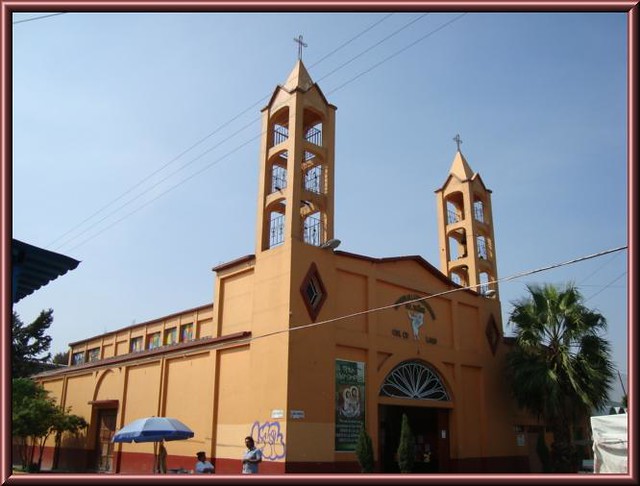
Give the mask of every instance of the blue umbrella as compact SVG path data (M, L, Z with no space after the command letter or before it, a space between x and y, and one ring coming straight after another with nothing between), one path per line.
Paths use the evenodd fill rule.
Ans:
M138 419L128 424L115 433L112 440L116 442L159 442L163 440L167 441L188 439L194 436L194 432L182 422L174 418L164 417L150 417Z

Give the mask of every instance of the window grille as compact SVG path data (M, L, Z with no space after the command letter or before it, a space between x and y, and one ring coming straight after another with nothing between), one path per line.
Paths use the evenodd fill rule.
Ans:
M280 245L284 242L284 216L278 213L273 213L270 222L269 247L270 248Z
M474 204L474 218L478 221L480 222L484 222L484 210L482 201L476 201Z
M323 243L323 239L322 222L319 216L311 215L305 219L304 224L304 242L315 246L319 246Z
M322 131L316 127L312 127L306 132L305 136L305 140L316 145L321 146L322 146Z
M439 376L428 366L420 362L414 361L401 363L389 373L380 389L380 396L426 400L449 401L449 396Z
M271 193L284 189L287 185L287 170L283 167L278 165L274 165L272 169L272 176Z
M478 236L477 239L477 248L478 256L479 258L487 260L488 258L487 254L486 241L484 237L482 236Z
M282 125L274 124L273 141L273 146L277 145L287 140L289 135L288 132L288 127Z
M304 186L305 190L315 193L320 194L324 193L322 181L322 166L316 166L305 172L304 177Z

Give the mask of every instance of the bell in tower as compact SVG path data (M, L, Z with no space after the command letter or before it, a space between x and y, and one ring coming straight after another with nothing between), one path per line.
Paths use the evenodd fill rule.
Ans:
M491 205L491 191L484 184L479 174L472 171L460 149L461 139L456 135L457 150L447 179L442 187L436 191L438 210L439 239L441 271L457 284L468 287L485 296L497 296L497 266L494 241L494 234Z

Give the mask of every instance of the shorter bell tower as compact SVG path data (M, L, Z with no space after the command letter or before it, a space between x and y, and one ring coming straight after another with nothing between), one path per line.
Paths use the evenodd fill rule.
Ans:
M479 174L473 172L460 149L461 139L456 135L457 150L448 176L443 186L435 191L437 199L441 271L457 284L470 287L475 291L485 296L498 298L497 269L491 201L491 191L486 187Z

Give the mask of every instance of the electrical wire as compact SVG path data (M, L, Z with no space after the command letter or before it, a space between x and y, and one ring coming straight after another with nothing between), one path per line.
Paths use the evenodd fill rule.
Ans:
M613 280L608 284L604 286L604 287L594 294L585 299L584 302L586 302L591 299L598 295L608 288L627 274L627 270Z
M327 54L323 57L309 66L309 70L310 69L316 66L325 60L329 57L348 45L349 44L369 31L379 24L386 20L394 14L390 13L364 30L347 41Z
M270 94L261 98L245 109L230 119L223 123L164 164L160 167L140 180L122 193L117 197L93 213L51 242L47 247L51 247L66 236L74 231L132 192L140 187L154 176L204 142L242 116L269 98ZM342 44L313 64L314 66L320 63L329 57L385 20L393 14L389 14L365 29L358 34ZM74 239L87 231L85 231L75 236L71 239ZM57 249L67 244L64 243L55 248ZM227 137L223 141L229 140L232 137ZM193 160L184 166L192 164ZM89 229L96 226L92 225ZM100 222L105 219L104 217Z
M368 52L399 33L407 28L419 20L423 18L429 14L423 14L409 22L371 46L350 59L333 70L318 79L317 82L319 82L325 79L344 67Z
M627 249L627 245L602 251L563 262L549 265L531 270L522 272L503 278L494 280L486 283L474 285L457 287L452 289L407 301L386 305L357 312L320 321L270 332L261 335L242 338L235 342L248 342L285 333L307 329L324 325L373 313L396 308L410 304L424 301L461 291L472 290L477 287L489 283L499 283L506 282L527 276L570 265L599 257Z
M108 229L132 215L167 193L179 186L218 163L232 153L233 153L245 146L252 141L264 135L265 131L264 131L254 137L244 142L235 149L209 164L194 174L184 179L160 194L159 195L123 217L118 219L115 223L111 224L104 229L96 233L92 236L79 243L65 251L70 251L86 243L101 234ZM182 167L152 186L142 193L119 207L79 234L71 238L56 248L57 250L74 240L79 236L85 233L106 219L130 204L132 202L148 192L166 180L171 176L188 166L193 162L200 159L204 155L231 138L235 135L260 119L260 117L258 117L230 136L224 139L214 147L209 149L192 160L190 161ZM412 43L389 56L382 61L377 63L372 67L365 71L358 74L338 87L328 92L332 93L341 89L351 82L374 69L404 51L438 31L458 20L466 14L462 14L428 33ZM425 15L411 21L402 28L395 32L394 34L406 28ZM117 200L121 199L123 195L102 208L99 212L112 205ZM95 213L84 221L85 222L99 213ZM279 106L286 104L284 100ZM130 193L135 187L126 192ZM182 153L185 154L190 148ZM242 113L245 113L249 108ZM335 70L331 73L332 75ZM78 227L77 225L74 229Z
M55 16L63 15L64 14L68 12L58 12L60 13L56 13L44 15L16 21L12 22L13 25L38 20Z

